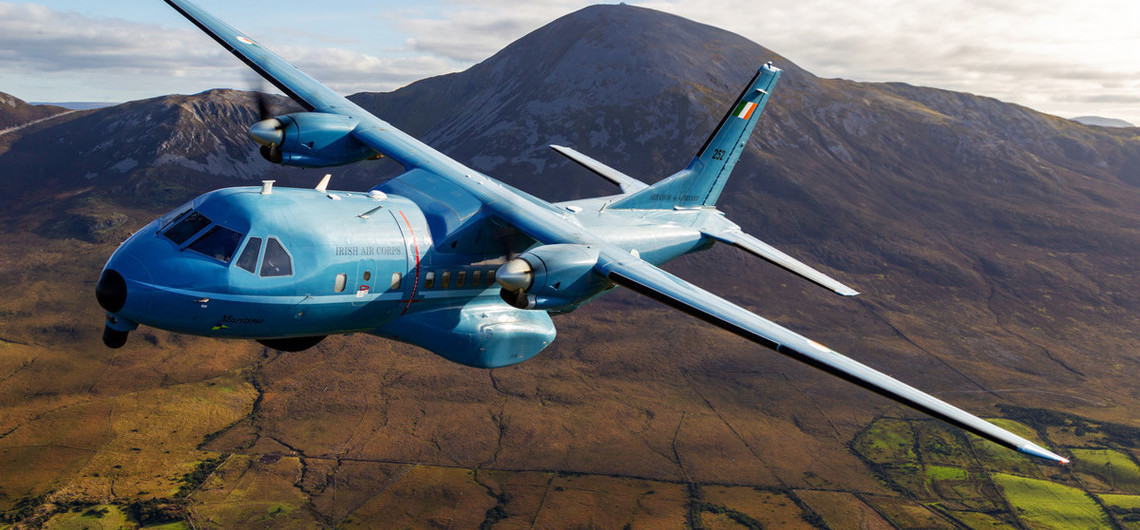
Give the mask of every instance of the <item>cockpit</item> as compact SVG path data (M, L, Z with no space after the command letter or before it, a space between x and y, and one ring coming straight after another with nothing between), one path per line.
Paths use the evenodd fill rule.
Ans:
M183 210L168 221L160 222L159 234L172 242L182 250L192 251L225 264L230 263L245 238L245 234L215 223L200 211L188 208ZM250 273L264 277L289 276L293 274L292 258L279 239L275 237L249 237L237 259L236 266Z

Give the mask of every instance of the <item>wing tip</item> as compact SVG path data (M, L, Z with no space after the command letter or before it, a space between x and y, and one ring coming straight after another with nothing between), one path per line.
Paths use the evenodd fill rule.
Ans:
M1027 443L1017 449L1019 452L1043 459L1049 460L1062 465L1066 465L1070 464L1070 460L1032 443Z

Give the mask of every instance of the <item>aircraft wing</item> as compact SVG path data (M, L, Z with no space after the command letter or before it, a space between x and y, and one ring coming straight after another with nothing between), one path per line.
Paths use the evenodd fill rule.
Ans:
M1065 464L1068 460L1045 449L1032 442L882 373L765 319L633 256L607 253L598 261L597 270L616 283L787 356L957 426L982 437L1023 453Z
M309 111L342 115L360 121L352 133L362 142L409 168L421 168L454 181L464 187L459 177L472 171L382 120L323 85L256 41L191 2L184 0L164 0L168 4L268 81Z

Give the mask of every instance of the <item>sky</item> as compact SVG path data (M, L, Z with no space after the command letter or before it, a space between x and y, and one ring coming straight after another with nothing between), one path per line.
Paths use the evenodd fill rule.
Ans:
M1128 0L779 0L628 0L629 4L660 10L733 31L778 53L818 76L876 82L895 81L989 96L1064 117L1092 115L1121 119L1140 125L1140 1ZM550 21L595 2L571 0L422 0L418 1L362 0L197 0L206 8L339 92L388 91L426 77L465 69ZM255 88L259 85L245 67L160 0L42 0L34 2L0 0L0 90L27 101L126 101L176 93L190 94L217 87Z

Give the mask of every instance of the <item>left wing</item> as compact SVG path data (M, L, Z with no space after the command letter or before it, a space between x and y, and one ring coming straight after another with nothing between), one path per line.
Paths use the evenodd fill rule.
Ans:
M1065 464L1068 460L1043 448L1032 442L921 391L750 312L633 256L607 254L600 259L596 269L616 283L792 358L841 378L1019 452Z

